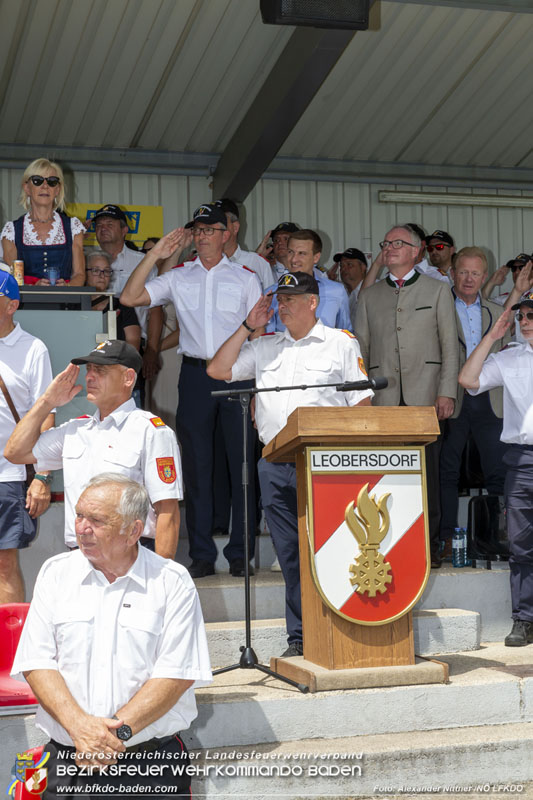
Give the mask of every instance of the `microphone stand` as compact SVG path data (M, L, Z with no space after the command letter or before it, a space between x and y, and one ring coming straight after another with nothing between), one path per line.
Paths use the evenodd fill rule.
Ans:
M304 390L311 388L335 387L337 391L347 391L362 390L368 388L380 389L387 385L387 380L379 378L365 381L259 388L218 390L210 393L214 397L226 397L230 400L240 400L242 419L243 449L242 477L244 520L244 569L245 599L245 644L240 646L240 659L237 663L214 670L213 675L221 674L239 669L255 669L295 687L302 693L309 693L309 687L305 684L299 683L276 672L259 662L251 643L251 608L249 562L250 558L249 547L249 529L248 506L249 475L248 454L248 412L252 395L263 392L273 391Z

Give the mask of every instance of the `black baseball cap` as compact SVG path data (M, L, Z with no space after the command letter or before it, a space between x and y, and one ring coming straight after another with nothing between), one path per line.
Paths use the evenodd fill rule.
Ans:
M272 240L276 234L281 232L292 233L299 231L300 227L296 224L292 222L280 222L272 231L271 236Z
M225 211L220 206L215 203L209 203L201 206L196 209L193 214L193 219L185 225L185 228L192 228L196 222L202 222L208 225L213 225L220 222L226 230L227 221Z
M78 365L90 363L102 365L121 365L133 369L138 373L142 365L142 358L136 349L127 342L119 340L107 340L95 347L87 356L71 359L71 363Z
M426 241L429 242L433 239L436 239L445 243L453 247L454 245L454 241L452 237L445 231L439 229L436 230L430 235L426 237Z
M335 254L332 259L336 262L341 262L342 258L351 259L358 259L366 265L367 261L365 256L362 251L356 248L347 248L344 252Z
M127 218L123 210L119 206L111 204L107 204L97 211L93 217L93 221L101 217L105 216L122 221L126 225L128 225Z
M315 278L307 273L299 271L285 273L278 280L277 288L275 291L276 294L314 294L319 295L319 288L318 283Z
M222 209L225 213L229 213L235 215L239 220L239 210L237 204L232 200L228 198L223 198L215 201L215 205Z
M514 258L509 260L506 264L506 266L512 269L514 267L523 267L529 260L533 260L533 257L524 253L520 253Z
M527 306L533 309L533 292L529 292L529 293L525 295L521 298L519 302L512 306L512 310L518 310L522 306Z

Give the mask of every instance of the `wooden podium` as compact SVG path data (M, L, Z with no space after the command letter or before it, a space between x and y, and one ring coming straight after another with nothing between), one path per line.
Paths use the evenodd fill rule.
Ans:
M340 670L413 665L415 661L411 610L390 622L359 624L340 615L326 603L313 578L313 556L310 545L308 520L310 511L308 507L309 499L308 448L325 447L332 449L367 447L378 448L409 446L419 448L423 484L421 492L426 512L425 465L423 446L435 441L440 431L434 407L304 407L296 409L290 416L285 427L262 451L267 461L280 462L295 461L297 468L298 516L302 605L304 660L328 670ZM287 674L287 670L302 679L301 673L292 671L289 662L299 659L273 659L274 668ZM425 576L418 596L421 595L429 574L429 553L424 562ZM428 538L426 521L424 537L427 546Z

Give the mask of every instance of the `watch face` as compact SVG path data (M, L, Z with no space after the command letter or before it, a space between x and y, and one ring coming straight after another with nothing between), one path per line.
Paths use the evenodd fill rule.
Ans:
M128 741L132 736L132 730L130 726L126 724L122 724L116 731L116 736L122 741Z

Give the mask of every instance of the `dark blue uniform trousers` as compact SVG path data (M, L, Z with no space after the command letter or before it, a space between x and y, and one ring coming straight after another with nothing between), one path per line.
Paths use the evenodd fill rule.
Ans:
M289 644L302 641L302 623L298 529L296 475L296 468L294 463L271 463L262 458L258 463L258 470L263 508L279 561L286 586L285 600L286 604L286 621Z
M460 414L457 418L446 420L440 456L440 488L441 510L440 535L441 539L452 537L457 524L458 502L458 487L462 456L470 432L478 448L485 481L485 488L491 494L503 495L506 469L502 461L508 446L500 440L503 422L492 411L488 391L477 396L472 396L465 392Z
M513 619L518 619L533 622L533 446L509 445L504 459L507 469L504 489L507 517L507 528L510 550L510 578Z
M177 432L182 451L182 464L186 498L185 514L189 539L189 554L194 561L199 559L214 563L218 554L212 537L213 525L213 492L215 429L219 419L230 475L232 503L232 521L230 539L223 552L229 562L244 557L244 502L242 486L242 413L239 401L212 397L211 391L251 387L251 382L235 382L230 384L210 378L202 364L191 364L183 361L179 382L179 402L176 416ZM255 499L254 480L255 470L254 451L256 435L248 415L249 501L250 557L253 557L255 544Z

